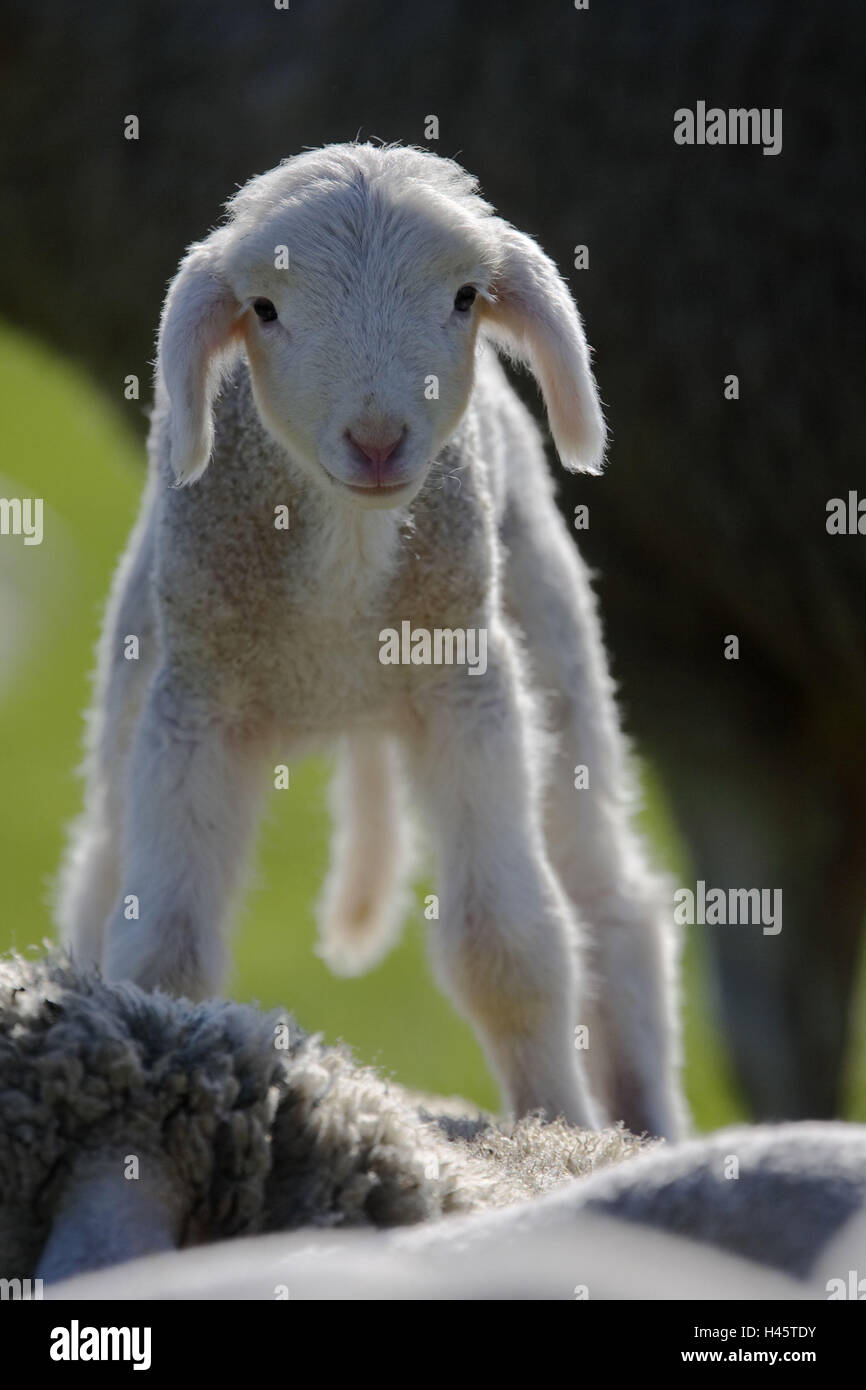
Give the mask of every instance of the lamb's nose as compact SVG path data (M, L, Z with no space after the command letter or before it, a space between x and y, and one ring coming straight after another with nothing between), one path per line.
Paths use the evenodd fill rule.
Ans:
M393 454L402 440L405 433L405 426L397 435L387 438L375 435L368 435L361 437L354 435L351 431L347 431L348 438L354 447L370 462L379 467L386 463Z

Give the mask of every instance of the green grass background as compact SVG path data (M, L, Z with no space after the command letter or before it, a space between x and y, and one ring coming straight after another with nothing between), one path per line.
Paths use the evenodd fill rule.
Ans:
M143 478L143 452L132 426L139 403L123 401L119 368L117 404L107 401L79 371L17 334L0 327L0 495L45 498L44 544L25 548L20 539L0 538L0 829L0 947L24 949L52 934L50 897L67 823L80 806L81 788L76 773L95 642L110 577L137 509ZM314 953L315 934L312 909L326 865L328 827L324 794L328 768L318 761L292 768L291 790L274 793L258 847L256 872L236 931L233 994L240 999L289 1006L304 1026L350 1043L361 1059L376 1063L404 1083L444 1093L460 1093L485 1106L496 1105L496 1094L473 1034L435 987L427 962L420 884L416 907L399 947L371 975L349 982L332 977ZM699 937L692 932L684 958L686 1081L697 1127L711 1128L743 1116L715 1029ZM686 884L693 876L651 770L645 769L645 825L662 861ZM851 1074L849 1114L866 1119L866 1067Z

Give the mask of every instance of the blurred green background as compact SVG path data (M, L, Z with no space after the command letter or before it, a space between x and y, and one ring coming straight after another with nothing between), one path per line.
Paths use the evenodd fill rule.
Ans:
M44 542L38 548L7 537L0 548L0 720L3 774L0 795L0 880L5 911L0 926L0 948L26 949L52 933L50 899L67 823L79 810L81 787L76 774L94 648L111 574L136 513L143 477L143 454L130 426L137 402L108 403L84 374L13 331L0 329L0 495L45 498ZM380 967L359 981L335 979L314 953L313 907L326 866L328 826L324 792L329 769L318 761L292 769L291 790L274 794L259 845L256 871L236 933L233 993L241 999L288 1006L306 1028L349 1042L362 1060L377 1064L402 1082L432 1091L461 1094L484 1106L496 1106L496 1094L474 1036L434 985L427 962L420 884L414 913L400 945ZM700 938L692 932L684 953L686 1087L697 1127L707 1129L745 1116L719 1047ZM694 877L649 768L644 768L646 795L645 825L660 860L686 884ZM847 1114L866 1120L866 1067L849 1078Z

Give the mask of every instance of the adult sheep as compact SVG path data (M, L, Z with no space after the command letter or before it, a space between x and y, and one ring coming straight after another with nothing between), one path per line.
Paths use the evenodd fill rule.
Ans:
M575 1283L588 1284L595 1297L838 1297L850 1270L863 1267L866 1126L811 1124L729 1129L678 1146L638 1139L619 1128L594 1133L530 1117L506 1126L434 1097L419 1097L295 1028L287 1017L218 999L197 1004L106 982L51 953L42 959L0 958L0 1265L6 1279L57 1281L106 1269L106 1275L56 1291L82 1297L272 1297L283 1266L296 1297L571 1297ZM159 1263L117 1265L158 1254ZM234 1238L272 1233L256 1244Z

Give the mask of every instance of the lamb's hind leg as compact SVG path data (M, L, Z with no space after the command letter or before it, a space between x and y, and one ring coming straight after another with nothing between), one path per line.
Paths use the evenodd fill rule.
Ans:
M109 768L91 765L88 771L87 805L84 812L70 827L68 845L59 876L55 914L62 943L80 966L100 965L102 956L105 923L118 892L119 826L122 804L118 789Z
M531 513L512 517L508 538L507 601L525 635L535 681L549 696L549 719L558 737L557 751L547 773L546 832L552 863L587 929L595 992L586 1013L589 1075L594 1091L612 1119L624 1121L632 1130L673 1138L681 1132L686 1114L678 1080L679 1050L674 926L662 879L650 869L641 839L632 823L634 800L626 743L620 727L589 576L550 498L536 498Z
M134 535L132 545L117 573L100 644L93 705L88 717L85 762L85 808L71 827L66 851L57 884L55 914L61 941L81 965L101 964L105 926L119 889L120 831L123 817L129 748L144 694L156 663L156 641L149 580L150 548L148 530L142 526Z

